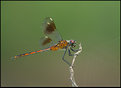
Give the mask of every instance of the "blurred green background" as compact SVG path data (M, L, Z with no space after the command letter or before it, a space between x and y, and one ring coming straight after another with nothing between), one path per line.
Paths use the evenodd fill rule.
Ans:
M120 86L120 1L2 1L1 4L1 85L4 86L64 86L68 87L71 86L71 81L69 80L70 74L68 65L63 62L62 57L64 51L56 51L58 52L51 51L45 52L23 57L16 60L10 60L10 57L27 52L39 50L40 48L39 44L39 40L42 35L41 23L42 23L45 17L51 17L54 19L57 29L65 40L73 39L77 41L77 42L81 42L83 49L82 53L77 57L74 66L75 75L75 79L79 87L80 86ZM67 54L65 57L68 61L72 61L72 57Z

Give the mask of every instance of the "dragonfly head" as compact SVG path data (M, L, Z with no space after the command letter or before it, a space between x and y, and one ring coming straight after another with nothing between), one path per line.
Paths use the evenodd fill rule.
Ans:
M75 47L76 45L76 41L74 40L70 40L70 43L71 47Z

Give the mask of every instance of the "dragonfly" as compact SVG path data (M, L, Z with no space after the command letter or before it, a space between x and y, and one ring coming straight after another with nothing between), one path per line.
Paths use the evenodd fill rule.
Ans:
M68 51L69 56L71 56L75 55L71 53L71 51L76 52L78 51L78 49L76 50L72 49L76 46L76 41L74 40L63 40L62 36L60 34L57 30L53 19L50 17L46 17L43 22L42 25L42 31L44 35L44 36L40 38L40 48L42 49L35 51L26 53L17 55L13 57L12 58L12 59L16 59L21 57L30 55L41 52L48 51L48 50L55 51L62 49L65 50L63 56L62 55L62 60L68 64L69 66L71 65L64 57L67 51Z

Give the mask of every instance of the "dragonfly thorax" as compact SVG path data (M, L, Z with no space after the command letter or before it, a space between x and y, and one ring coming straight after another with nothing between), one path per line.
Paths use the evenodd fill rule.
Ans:
M51 47L50 46L50 50L51 50L55 51L59 49L63 49L69 44L66 40L62 40L58 42L59 43L55 45Z
M75 47L76 45L75 46L76 41L74 40L62 40L58 42L59 43L55 45L51 47L50 46L50 50L55 51L59 49L63 49L70 46L71 47Z

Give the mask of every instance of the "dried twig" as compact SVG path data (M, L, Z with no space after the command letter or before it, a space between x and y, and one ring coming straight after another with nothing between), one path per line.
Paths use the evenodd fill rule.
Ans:
M76 55L77 57L80 52L81 54L82 49L81 42L79 45L79 51L77 51L74 55L71 65L69 68L70 72L70 79L72 82L72 87L78 87L78 86L75 81L74 76L74 72L73 67L76 57Z

